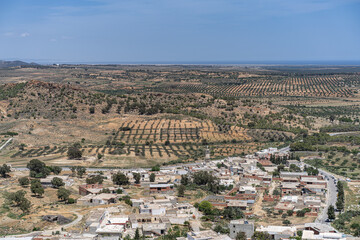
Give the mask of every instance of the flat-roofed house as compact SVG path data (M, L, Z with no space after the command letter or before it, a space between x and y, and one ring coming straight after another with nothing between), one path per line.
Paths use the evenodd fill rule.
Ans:
M228 236L224 234L219 234L212 230L204 230L206 231L192 232L188 232L187 235L187 240L230 240L232 239Z
M288 239L291 237L295 237L296 235L297 229L296 227L284 226L271 226L263 227L265 226L260 226L260 228L257 228L257 231L264 232L266 232L270 234L274 240L284 239Z
M281 187L282 194L286 194L285 195L289 194L296 195L300 195L301 193L300 183L298 182L282 182Z
M98 188L99 189L99 193L103 188L103 185L101 184L83 184L85 185L80 185L79 188L79 195L84 196L90 194L95 194L92 190L96 189L96 192Z
M164 194L168 193L172 193L174 190L174 185L172 184L150 184L149 188L150 192L150 194L159 193L164 193Z
M43 187L53 187L52 183L51 183L52 181L55 177L58 178L62 179L65 184L65 185L69 185L70 179L70 177L68 176L52 175L48 176L46 178L42 178L40 179L40 183L41 183Z
M232 239L235 239L237 235L239 232L243 232L245 233L247 238L251 238L253 236L254 232L254 222L246 220L240 219L238 220L231 220L228 226L230 231L230 234L229 234Z

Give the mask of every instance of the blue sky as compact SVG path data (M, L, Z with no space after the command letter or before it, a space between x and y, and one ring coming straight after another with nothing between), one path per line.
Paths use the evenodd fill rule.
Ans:
M15 59L30 60L41 62L84 62L88 63L111 62L123 63L142 62L221 62L304 61L329 61L360 60L360 0L75 0L0 0L0 59L11 60Z

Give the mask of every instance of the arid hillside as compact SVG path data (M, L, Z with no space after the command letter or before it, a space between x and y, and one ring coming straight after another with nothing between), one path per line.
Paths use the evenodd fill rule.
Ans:
M0 85L0 130L2 143L13 137L12 143L1 152L2 159L16 165L22 165L31 158L39 158L61 165L84 164L90 166L147 166L159 163L165 164L191 161L204 158L205 147L209 146L212 157L234 156L246 154L267 146L285 146L311 133L318 132L324 127L351 122L356 126L360 103L358 95L359 75L347 68L321 69L296 69L288 72L287 69L262 68L199 66L107 66L65 65L63 66L42 66L0 69L0 81L5 84ZM78 143L83 155L82 162L67 159L68 147ZM98 155L104 156L99 162Z

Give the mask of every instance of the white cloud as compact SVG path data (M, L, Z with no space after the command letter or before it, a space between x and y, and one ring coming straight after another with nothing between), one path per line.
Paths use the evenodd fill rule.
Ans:
M22 33L19 35L22 37L26 37L30 36L30 34L26 32Z
M9 37L13 36L15 34L12 32L7 32L3 34L4 36Z
M54 38L53 38L49 40L52 42L56 42L58 40Z

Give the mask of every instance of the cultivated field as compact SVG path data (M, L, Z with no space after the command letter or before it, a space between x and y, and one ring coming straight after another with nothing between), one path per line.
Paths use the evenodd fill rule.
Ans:
M24 166L29 159L38 158L53 165L81 165L102 167L115 166L123 167L150 166L158 163L169 164L203 159L205 148L209 146L212 158L217 158L247 154L266 146L285 146L321 130L344 129L356 129L359 122L360 104L359 90L360 84L360 68L350 66L314 67L295 66L291 67L271 66L188 66L63 65L59 66L16 67L0 69L0 82L4 84L0 86L0 141L4 141L14 134L14 142L1 153L1 162L7 162L17 166ZM82 160L68 160L67 151L74 143L78 143L83 156ZM345 173L344 166L349 168L346 173L351 176L359 172L351 170L355 160L351 159L341 167L329 162L329 166ZM356 147L351 139L345 139L352 144L349 148ZM348 156L340 156L343 160Z

